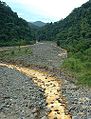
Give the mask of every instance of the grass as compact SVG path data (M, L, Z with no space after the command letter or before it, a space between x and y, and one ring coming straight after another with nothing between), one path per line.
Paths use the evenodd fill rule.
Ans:
M89 54L88 56L89 52L87 55L83 53L79 55L81 56L80 57L76 56L79 54L71 55L70 54L69 58L67 58L64 62L62 67L71 74L75 76L73 77L76 77L77 81L76 79L76 84L79 85L87 86L91 87L91 61L90 57L91 57Z
M77 84L80 85L78 84L91 87L91 72L85 72L81 73L78 77L78 81Z
M30 47L14 47L10 49L9 47L7 50L4 50L0 51L0 59L4 60L5 59L12 59L17 58L21 56L23 56L30 55L32 52Z

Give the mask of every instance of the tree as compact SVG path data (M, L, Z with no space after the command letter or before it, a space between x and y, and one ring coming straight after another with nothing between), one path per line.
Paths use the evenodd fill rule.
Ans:
M57 40L57 46L60 46L60 42L61 41Z

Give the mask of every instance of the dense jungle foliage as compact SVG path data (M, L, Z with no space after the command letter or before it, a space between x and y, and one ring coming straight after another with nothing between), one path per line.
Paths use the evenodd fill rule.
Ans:
M20 45L18 44L22 45L29 44L33 41L34 37L34 29L29 26L28 23L29 22L27 22L23 19L18 17L17 13L13 12L9 6L4 2L1 2L0 0L0 46L13 45Z

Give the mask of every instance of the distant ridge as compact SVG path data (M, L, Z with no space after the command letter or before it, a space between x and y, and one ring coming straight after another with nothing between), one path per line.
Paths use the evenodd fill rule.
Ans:
M39 29L39 27L30 22L28 22L29 27L33 29Z
M32 22L32 24L36 25L34 26L42 27L46 25L47 24L41 21L35 21L37 22Z

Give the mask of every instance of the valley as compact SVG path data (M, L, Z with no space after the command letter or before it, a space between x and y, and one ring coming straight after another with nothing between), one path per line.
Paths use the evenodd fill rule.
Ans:
M48 19L51 21L51 17L44 20L43 16L38 15L35 17L30 14L27 9L29 19L30 21L24 19L19 16L21 14L25 14L26 8L23 12L18 15L18 12L13 11L10 6L6 3L0 0L0 119L91 119L91 0L89 0L78 8L74 8L72 12L67 16L63 19L60 19L59 21L47 23ZM42 17L45 23L39 20L31 22L33 17L34 18L38 18ZM18 2L13 5L17 8L21 6ZM60 10L57 14L61 14ZM25 6L29 5L24 3ZM37 9L32 10L33 12ZM55 4L57 3L55 0ZM25 8L23 5L23 9Z
M2 60L0 64L1 84L0 82L1 98L1 102L0 100L1 106L1 111L0 115L2 119L6 119L4 118L10 119L14 118L14 119L18 118L35 119L55 119L53 118L62 119L71 119L80 118L78 119L85 118L90 118L91 113L90 115L91 110L90 105L89 107L91 100L90 89L88 88L82 88L78 86L77 86L72 82L70 81L75 80L70 77L66 77L61 70L61 73L58 67L60 63L60 67L62 65L59 61L63 61L64 59L59 55L60 53L62 57L62 53L64 54L65 50L62 49L56 46L56 44L52 42L40 42L42 43L38 43L31 46L27 46L28 49L31 49L31 53L27 55L24 54L20 56L17 55L14 57L3 59ZM50 64L49 62L50 60L54 65ZM42 60L46 62L43 65ZM15 104L15 108L11 107ZM57 61L56 63L56 59L60 59L58 60ZM6 89L7 93L5 91ZM45 54L47 55L42 55ZM34 64L32 63L35 62Z

